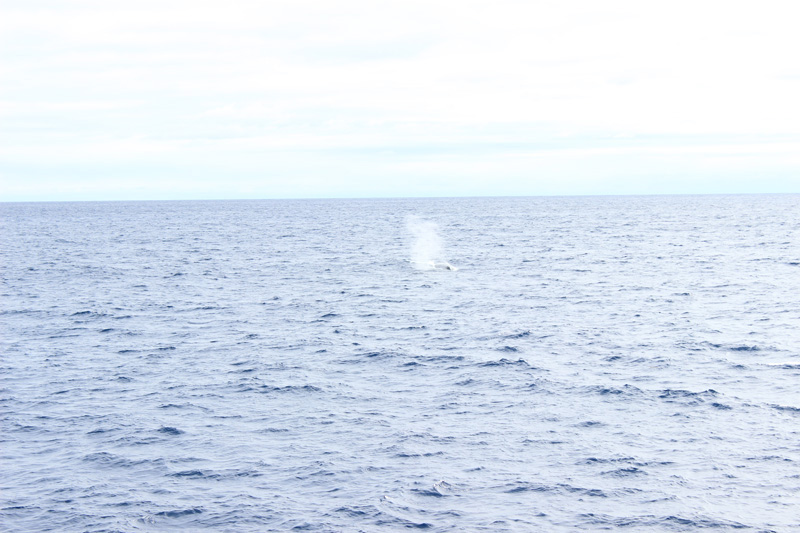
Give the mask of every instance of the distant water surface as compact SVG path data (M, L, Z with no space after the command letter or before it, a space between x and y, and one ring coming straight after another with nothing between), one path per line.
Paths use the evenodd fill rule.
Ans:
M705 530L800 531L800 195L758 196L526 198L0 204L2 307L0 314L0 529L4 531L393 531L407 527L441 531L688 531ZM424 268L427 259L448 262L459 270Z

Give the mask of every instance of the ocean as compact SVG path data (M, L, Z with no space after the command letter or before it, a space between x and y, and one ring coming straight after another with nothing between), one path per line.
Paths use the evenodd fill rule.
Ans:
M393 531L418 528L433 531L800 531L800 195L34 203L0 203L2 302L0 314L0 530L8 532L253 531Z

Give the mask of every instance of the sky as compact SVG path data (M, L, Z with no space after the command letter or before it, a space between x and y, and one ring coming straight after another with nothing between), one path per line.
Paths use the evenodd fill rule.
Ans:
M796 1L678 0L651 2L636 0L419 1L195 0L0 0L0 201L552 195L758 193L800 192L800 6Z

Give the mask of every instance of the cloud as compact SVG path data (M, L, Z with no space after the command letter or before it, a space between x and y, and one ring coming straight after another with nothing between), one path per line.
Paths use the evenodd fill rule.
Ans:
M450 195L462 190L463 176L502 171L521 176L533 161L551 160L545 171L572 175L589 190L602 190L602 179L568 158L633 158L643 174L655 172L656 157L729 158L747 149L753 169L760 163L788 174L799 169L785 150L800 138L800 108L794 103L800 87L793 50L800 48L791 2L767 1L758 4L681 0L664 4L615 0L604 2L455 2L445 1L367 2L146 0L125 4L83 0L66 3L32 0L5 3L0 14L0 75L5 80L0 105L0 161L4 182L41 174L41 155L47 154L47 167L78 165L86 172L107 172L116 164L199 170L196 161L215 162L209 167L247 169L220 182L219 191L233 179L250 180L254 171L269 176L305 175L326 170L307 161L308 157L322 157L340 189L359 196L365 183L349 176L438 168L450 177Z

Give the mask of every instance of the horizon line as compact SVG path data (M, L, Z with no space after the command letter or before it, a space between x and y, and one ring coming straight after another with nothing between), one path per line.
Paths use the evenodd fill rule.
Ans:
M491 198L495 199L508 198L582 198L605 197L655 197L678 196L692 197L709 196L765 196L798 195L800 192L762 192L702 193L635 193L559 194L523 195L462 195L420 196L387 196L319 197L315 196L293 197L235 198L175 198L153 199L82 199L60 200L45 199L37 200L0 200L0 204L47 203L108 203L179 202L217 202L221 201L234 202L259 201L312 201L379 200L405 200L446 199L472 199Z

